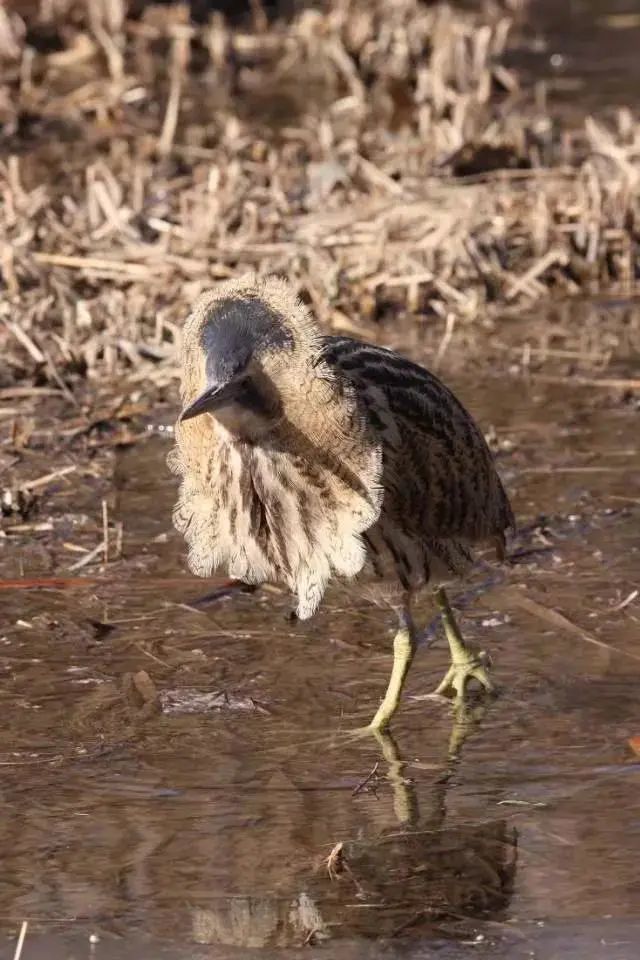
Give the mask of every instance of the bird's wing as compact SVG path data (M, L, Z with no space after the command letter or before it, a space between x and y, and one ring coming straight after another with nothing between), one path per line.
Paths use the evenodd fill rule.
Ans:
M504 531L514 526L513 514L484 437L470 415L449 389L432 373L387 349L341 336L324 337L322 357L335 374L355 387L373 429L382 438L384 453L383 481L384 491L383 513L406 534L438 539L457 538L470 542L494 538L499 552L504 540Z

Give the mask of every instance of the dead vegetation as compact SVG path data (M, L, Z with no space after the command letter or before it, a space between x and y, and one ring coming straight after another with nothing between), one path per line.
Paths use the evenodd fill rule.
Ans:
M231 27L219 13L196 25L184 4L129 10L122 0L59 0L40 4L10 4L0 18L0 190L0 267L4 296L0 305L0 388L11 401L17 383L54 390L72 403L76 382L103 382L121 375L162 386L172 380L179 325L194 297L212 281L254 269L287 273L327 326L365 331L370 323L401 312L440 318L446 331L508 307L530 306L545 297L613 289L628 296L638 279L638 188L640 176L640 128L626 110L609 129L591 119L579 130L558 130L544 108L501 61L516 14L495 6L479 14L408 0L337 0L270 24L259 2L244 25Z

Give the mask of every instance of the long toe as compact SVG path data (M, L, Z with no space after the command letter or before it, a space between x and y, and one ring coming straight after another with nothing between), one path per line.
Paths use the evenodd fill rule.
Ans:
M464 701L467 686L470 680L475 680L489 693L494 692L494 686L489 676L487 665L487 656L483 653L470 655L468 660L461 662L453 662L448 669L443 679L434 692L436 695L453 697L457 703Z
M478 665L471 670L467 679L473 678L484 688L487 693L492 693L495 691L495 687L489 675L485 662L481 661Z

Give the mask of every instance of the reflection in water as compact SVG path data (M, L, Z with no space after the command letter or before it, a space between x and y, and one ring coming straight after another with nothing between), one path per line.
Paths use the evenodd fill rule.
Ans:
M431 934L446 921L502 918L512 894L517 858L516 830L503 819L446 827L446 792L460 756L460 747L470 728L467 720L464 734L455 720L457 753L434 779L427 797L426 810L421 814L416 787L404 774L405 763L390 733L375 733L392 790L392 803L397 824L376 834L338 841L339 856L332 868L305 872L295 877L289 895L213 897L210 905L193 912L193 938L200 943L256 947L297 945L334 938L412 936ZM296 884L302 892L294 894Z
M272 897L247 897L239 896L221 899L211 908L195 910L193 914L193 936L195 941L202 944L219 944L250 947L283 946L292 944L302 944L327 938L328 931L316 904L305 892L289 901Z

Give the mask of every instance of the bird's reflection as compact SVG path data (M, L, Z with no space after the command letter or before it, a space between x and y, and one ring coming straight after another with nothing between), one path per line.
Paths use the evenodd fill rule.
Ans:
M417 795L412 781L404 776L405 761L402 757L396 741L389 731L379 731L371 730L371 734L378 743L382 757L387 766L387 778L393 792L393 809L399 823L411 826L417 824L420 818ZM447 761L440 776L436 779L436 785L442 786L442 820L445 815L444 802L447 784L461 756L462 749L466 740L477 727L486 711L486 705L483 701L472 705L461 701L453 706L451 730L448 743Z
M197 943L216 944L254 948L284 946L292 944L298 945L329 938L328 928L314 899L304 892L290 898L246 896L224 897L216 900L213 906L194 910L192 916L193 936Z
M192 913L193 937L199 942L251 947L288 946L346 937L428 936L453 930L461 932L479 919L501 919L510 900L516 868L516 832L502 819L447 826L446 794L461 759L463 745L481 717L471 707L455 714L445 762L419 803L418 792L396 741L387 733L375 734L380 753L379 766L391 788L395 825L369 836L335 837L337 854L327 870L327 860L296 876L290 892L279 895L222 897Z

